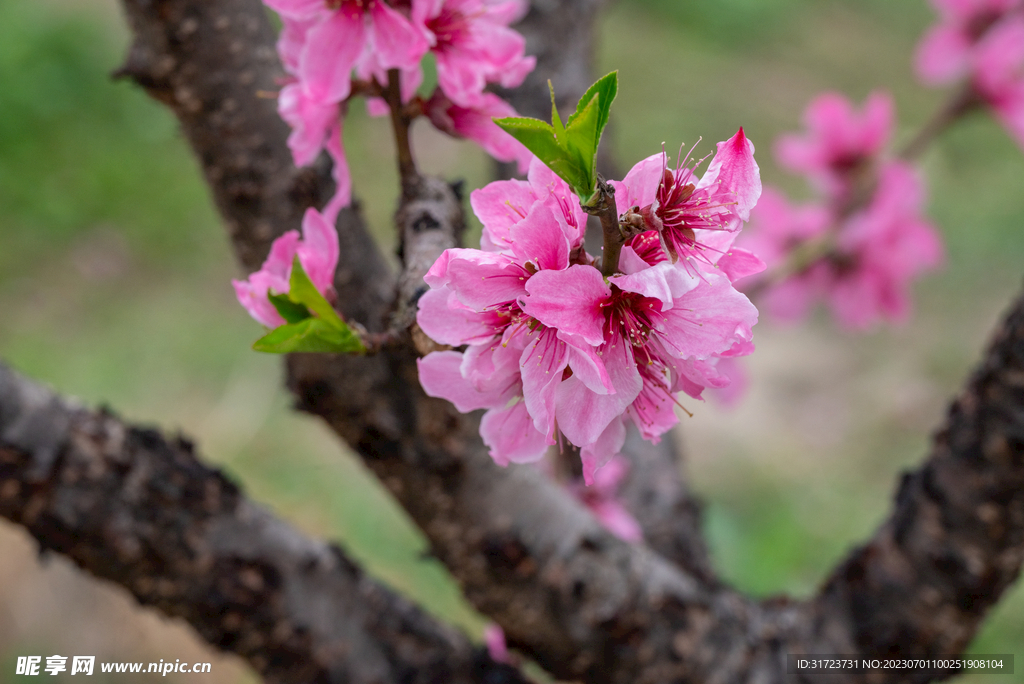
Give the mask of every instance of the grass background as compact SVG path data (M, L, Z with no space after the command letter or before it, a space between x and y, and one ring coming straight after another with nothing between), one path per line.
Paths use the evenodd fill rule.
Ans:
M365 471L317 422L290 412L278 360L248 350L260 329L235 302L228 279L238 275L206 189L171 116L135 87L108 78L125 52L128 37L114 0L6 0L0 11L0 359L91 404L107 403L129 419L191 434L209 460L225 467L253 497L311 533L339 540L375 574L476 635L482 625L439 564L422 559L423 540ZM922 161L930 182L930 214L947 241L947 266L917 286L915 318L906 325L859 335L841 334L822 313L797 329L758 324L749 395L736 410L701 403L680 432L696 487L707 502L706 526L718 569L734 585L758 595L810 593L851 546L868 536L887 513L899 472L919 462L947 403L968 373L999 313L1019 288L1024 260L1024 154L989 117L977 116L949 131ZM925 3L875 0L722 0L712 3L665 0L623 0L603 18L600 66L620 70L620 95L613 110L612 143L624 167L666 145L670 151L701 136L704 151L742 126L755 143L763 180L799 197L808 195L800 180L781 173L772 161L771 145L778 133L798 129L801 109L820 90L837 89L859 102L875 87L893 92L899 116L897 142L906 141L945 95L916 85L909 63L914 44L933 18ZM123 591L88 580L61 559L37 559L27 534L0 522L0 682L12 680L17 655L94 654L106 660L214 660L213 682L253 681L245 667L196 643L186 627L136 608ZM355 108L345 128L349 155L371 224L384 244L393 242L388 226L396 187L387 128ZM472 188L487 182L488 161L469 144L452 142L418 124L413 135L425 170L466 178ZM1024 653L1024 592L1017 586L995 610L971 648L975 653ZM976 678L977 682L1024 681L1023 675Z

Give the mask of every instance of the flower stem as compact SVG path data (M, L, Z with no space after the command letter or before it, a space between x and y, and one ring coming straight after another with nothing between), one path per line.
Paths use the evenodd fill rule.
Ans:
M953 123L972 111L981 106L983 102L972 85L968 83L945 103L897 155L901 160L912 161L918 159L932 142Z
M413 195L419 176L412 153L409 135L411 119L404 110L399 79L400 75L399 69L390 69L388 73L388 84L383 93L385 99L390 108L392 125L394 133L398 158L398 166L403 195L408 197Z
M615 198L615 189L599 175L597 185L596 200L580 205L587 213L598 217L601 223L604 243L601 265L602 274L606 277L613 275L618 271L618 262L622 247L625 241L625 237L619 226L619 221Z

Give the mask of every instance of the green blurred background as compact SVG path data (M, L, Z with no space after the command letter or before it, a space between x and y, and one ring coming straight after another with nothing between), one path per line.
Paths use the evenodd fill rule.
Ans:
M128 37L115 0L2 0L0 15L0 359L92 405L107 404L129 419L192 435L208 459L226 468L252 496L310 533L339 540L375 574L476 635L484 622L463 602L442 567L421 557L426 544L365 471L317 421L290 412L278 359L249 351L260 329L234 301L229 279L239 275L198 170L170 115L131 84L109 78L125 53ZM1024 263L1024 155L991 118L979 115L950 130L923 160L931 185L930 213L947 241L947 268L917 286L915 317L907 325L856 336L840 333L823 314L797 329L758 324L749 396L730 412L712 402L696 405L679 436L689 455L688 470L707 504L706 525L717 567L734 585L758 595L809 594L850 547L870 534L888 511L899 471L920 462L947 403L975 362L994 322L1020 286ZM770 156L777 134L798 128L801 110L816 92L836 88L859 102L875 87L894 92L899 118L897 141L906 141L946 94L916 86L909 64L913 46L934 17L924 2L772 0L623 0L604 17L599 66L620 71L620 96L613 110L612 143L623 168L665 146L671 151L702 136L705 152L743 126L755 144L764 182L807 197L802 181L780 173ZM20 528L0 522L0 681L12 681L17 655L94 654L101 660L214 660L214 674L203 681L253 681L244 664L206 649L181 624L135 608L125 591L87 580L60 558L36 558L33 544ZM387 128L355 107L345 133L356 184L373 228L387 246L396 186ZM487 181L490 163L469 144L453 142L418 124L414 134L424 168L479 185ZM971 648L975 653L1024 653L1024 592L1018 586L998 606ZM1024 681L1021 675L976 678L977 682Z

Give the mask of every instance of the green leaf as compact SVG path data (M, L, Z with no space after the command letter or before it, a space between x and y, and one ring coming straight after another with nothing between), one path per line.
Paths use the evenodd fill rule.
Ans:
M613 71L597 81L587 90L578 103L576 113L570 116L566 126L571 125L572 121L581 113L595 96L600 95L600 113L597 130L599 138L608 121L611 106L617 94L617 71Z
M596 163L596 156L600 134L598 130L600 111L600 105L601 95L594 96L583 110L575 115L568 127L566 133L566 145L575 158L586 178L586 185L583 192L577 194L582 198L590 197L596 189L597 182Z
M554 128L550 125L537 119L512 117L494 120L498 125L524 145L553 171L574 188L586 184L586 176L585 169L581 167L568 150L563 147L556 138Z
M523 144L555 173L568 183L579 198L593 198L597 189L596 154L603 131L608 121L611 105L617 93L617 72L611 72L589 88L579 102L575 113L571 115L563 126L556 106L553 87L549 84L552 100L552 125L536 119L513 117L494 120L499 126Z
M365 349L362 343L352 330L345 326L345 330L340 330L319 318L309 317L297 323L286 324L275 329L255 342L253 346L253 350L271 353L310 352L329 353L363 353Z
M295 303L289 298L287 294L277 295L268 293L268 299L282 317L289 323L297 323L312 316L304 305Z
M289 283L290 287L288 295L289 299L296 304L304 305L310 311L323 321L339 330L349 330L348 326L343 322L334 309L313 284L304 270L297 255L294 259Z
M558 112L557 107L554 89L551 81L549 78L548 83L552 107L552 126L556 139L564 146L565 134L565 127L562 122Z

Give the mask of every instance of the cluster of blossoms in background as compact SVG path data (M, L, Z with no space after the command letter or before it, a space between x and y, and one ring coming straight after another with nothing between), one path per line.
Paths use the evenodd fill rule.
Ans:
M781 166L805 176L822 197L817 201L797 207L776 191L768 188L754 216L744 245L756 251L772 268L774 278L765 281L764 303L769 312L787 321L802 318L816 300L825 300L844 328L865 329L881 320L902 321L908 314L912 280L943 262L943 248L938 234L922 214L925 193L923 181L908 160L922 150L913 143L898 158L884 155L893 124L892 98L882 93L873 93L859 113L840 94L826 93L813 100L805 113L807 135L782 137L775 150ZM987 105L1022 147L1024 143L1024 0L931 0L941 20L925 34L918 48L915 65L919 77L930 86L964 81L965 86L923 133L932 136L971 110Z
M534 66L534 58L524 56L524 38L507 27L524 13L528 3L524 0L264 0L281 18L283 26L277 49L290 79L279 95L279 112L293 129L288 142L297 166L308 165L325 148L333 159L337 193L323 212L332 223L339 209L351 201L351 183L342 143L342 119L349 100L356 93L380 95L389 82L389 70L399 70L402 102L415 103L419 111L444 132L473 140L501 161L518 160L524 169L530 155L525 148L493 123L492 118L516 114L510 105L483 89L492 82L509 88L519 85ZM427 100L415 95L423 80L422 59L429 53L436 57L438 87ZM389 111L381 97L371 97L368 103L370 114L379 115Z
M804 175L821 196L821 200L801 206L792 205L778 190L767 189L751 221L751 229L743 244L775 268L788 269L784 277L765 292L763 304L771 314L788 321L802 318L818 298L827 301L838 321L847 328L864 329L883 319L902 321L909 311L909 289L914 278L943 261L942 243L935 229L923 218L924 186L917 173L907 162L882 156L891 134L893 116L891 98L879 92L871 95L860 113L841 95L827 92L814 100L805 112L806 134L785 136L779 140L775 152L782 167Z
M967 79L973 97L990 106L998 119L1024 148L1024 2L1020 0L931 0L940 17L940 23L929 30L918 47L915 66L919 76L928 85L941 85Z
M526 181L499 181L471 194L472 207L484 226L481 249L447 250L425 277L431 289L421 300L417 323L434 341L466 350L433 352L420 361L420 379L428 394L451 400L461 412L486 408L480 431L496 463L536 462L561 438L580 448L585 482L592 483L595 471L622 449L627 419L633 422L645 438L655 441L678 421L675 411L678 391L699 398L706 387L723 387L729 382L715 367L720 359L750 354L757 310L731 283L764 267L751 253L731 248L762 189L752 146L741 131L719 147L702 178L684 162L672 170L663 152L638 163L622 182L613 182L620 224L633 229L612 276L605 278L583 247L586 216L566 183L535 159Z

